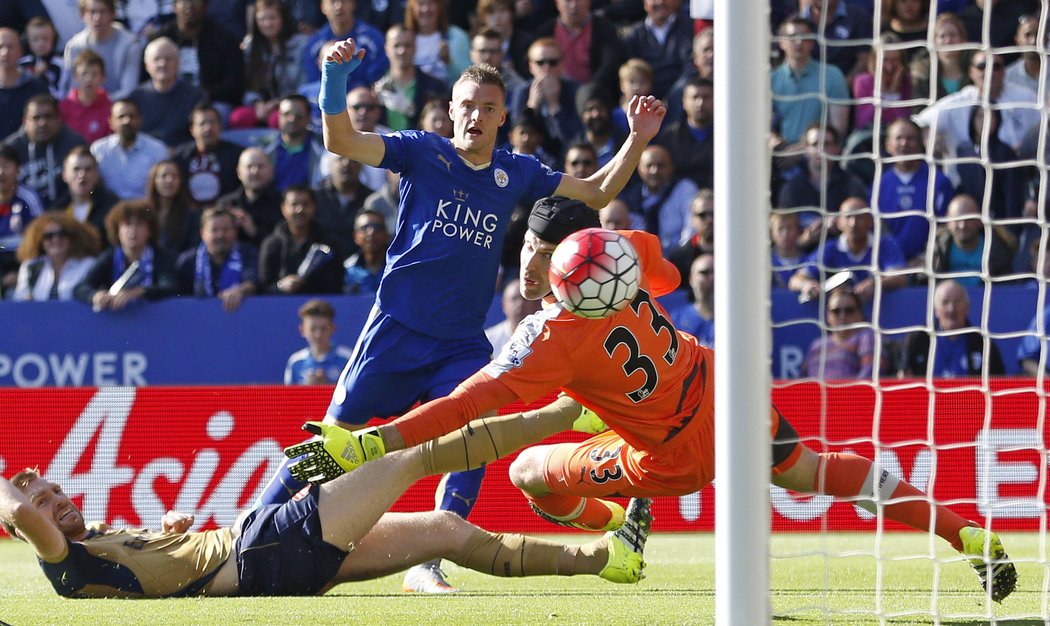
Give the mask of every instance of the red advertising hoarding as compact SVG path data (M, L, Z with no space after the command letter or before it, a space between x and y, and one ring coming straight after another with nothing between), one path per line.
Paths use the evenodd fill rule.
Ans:
M196 514L198 527L231 524L240 509L251 502L282 456L283 447L302 440L301 422L322 417L328 404L331 387L175 387L0 390L0 472L9 477L23 467L38 466L84 508L85 517L120 524L158 526L161 515L170 508ZM833 451L849 450L878 459L884 468L903 476L966 517L982 523L989 514L996 529L1039 529L1047 507L1047 452L1046 394L1034 388L1032 379L999 380L983 391L975 381L938 382L935 391L917 382L842 385L792 384L774 389L774 402L812 448ZM877 520L859 508L822 497L803 497L774 488L771 493L775 530L875 530ZM535 517L507 477L507 459L491 465L471 521L493 531L545 532L562 530ZM663 531L712 530L715 486L697 494L655 501L655 529ZM397 503L396 510L432 509L436 477L419 482ZM566 433L555 440L581 439L583 435Z

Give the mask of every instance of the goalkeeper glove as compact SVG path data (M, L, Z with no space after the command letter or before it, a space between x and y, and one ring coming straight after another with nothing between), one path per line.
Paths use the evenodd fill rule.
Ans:
M354 431L347 430L336 425L310 421L304 424L303 429L322 438L291 446L283 450L286 456L293 459L303 457L288 467L292 476L298 480L315 484L322 484L356 468L365 462L382 457L385 453L385 446L381 436L375 427Z

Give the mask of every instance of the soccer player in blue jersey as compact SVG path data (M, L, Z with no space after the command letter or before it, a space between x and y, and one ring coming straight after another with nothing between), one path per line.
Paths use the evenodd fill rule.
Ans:
M385 135L357 131L346 111L346 80L367 54L350 38L332 45L325 56L319 100L326 148L333 153L402 174L397 225L374 308L337 385L325 419L352 429L374 416L399 416L416 402L444 396L490 360L491 348L483 332L486 314L493 298L504 236L513 207L550 195L570 196L598 209L608 204L624 187L649 141L657 134L666 111L661 102L651 96L633 98L629 107L630 135L610 162L588 178L579 178L551 170L534 158L495 149L497 133L507 116L505 87L497 69L482 64L469 67L454 84L449 111L454 130L452 139L412 130ZM439 490L440 508L467 516L477 496L483 470L447 476ZM410 591L443 592L455 590L442 579L438 562L410 569L404 587ZM276 503L303 487L282 467L261 498L262 503Z

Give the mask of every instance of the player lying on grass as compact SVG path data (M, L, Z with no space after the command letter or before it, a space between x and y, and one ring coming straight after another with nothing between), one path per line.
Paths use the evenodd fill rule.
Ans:
M614 528L623 516L618 504L601 498L613 495L637 497L678 496L701 490L714 479L714 352L699 345L693 336L676 330L655 298L674 290L680 279L673 265L661 257L658 238L639 231L618 231L636 248L643 275L638 293L627 308L602 319L584 319L568 313L552 297L548 272L554 247L574 231L598 225L593 210L563 197L538 200L531 213L521 255L520 283L523 297L544 300L545 308L522 321L503 353L446 397L429 402L384 426L351 432L329 424L312 427L324 434L323 442L315 442L312 456L295 469L304 477L322 480L389 451L419 444L467 424L470 420L514 401L530 402L558 388L601 416L612 429L580 443L535 446L524 450L510 466L510 477L542 517L563 525L595 530ZM873 512L881 509L886 518L923 530L932 530L967 557L993 600L1000 601L1014 590L1017 574L996 534L976 526L885 470L877 471L871 460L849 453L814 452L803 443L789 422L774 408L770 409L772 445L771 483L796 492L825 494L848 499ZM467 459L500 442L504 446L494 452L502 456L529 442L495 433L504 421L490 427L484 437L465 438ZM540 410L540 419L549 411L562 412L565 406Z
M585 545L564 545L516 534L495 534L484 531L450 512L391 513L387 510L410 484L429 474L463 469L462 437L457 433L419 447L388 455L360 470L305 490L283 505L269 505L243 513L232 527L189 533L193 517L171 511L164 517L161 531L111 528L101 524L86 524L82 514L57 485L29 469L8 480L0 477L0 519L9 533L31 544L48 579L58 594L69 597L124 597L312 595L322 593L338 583L383 577L432 558L444 558L480 572L502 577L593 574L614 582L633 583L643 578L642 554L651 524L650 501L636 498L628 506L627 522L618 530ZM525 429L536 427L540 439L568 426L530 418L514 420Z

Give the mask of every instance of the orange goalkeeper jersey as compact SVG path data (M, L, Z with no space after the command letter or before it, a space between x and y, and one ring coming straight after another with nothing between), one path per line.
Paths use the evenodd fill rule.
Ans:
M599 414L612 429L633 447L654 453L674 449L679 434L702 412L709 414L713 408L707 386L713 375L713 353L699 345L693 336L676 330L655 298L674 290L680 281L678 270L662 257L658 237L639 231L619 231L635 246L643 273L640 290L628 308L607 318L592 320L575 317L556 304L526 318L497 358L458 387L449 397L427 403L394 422L409 447L436 437L517 399L529 403L559 388Z

